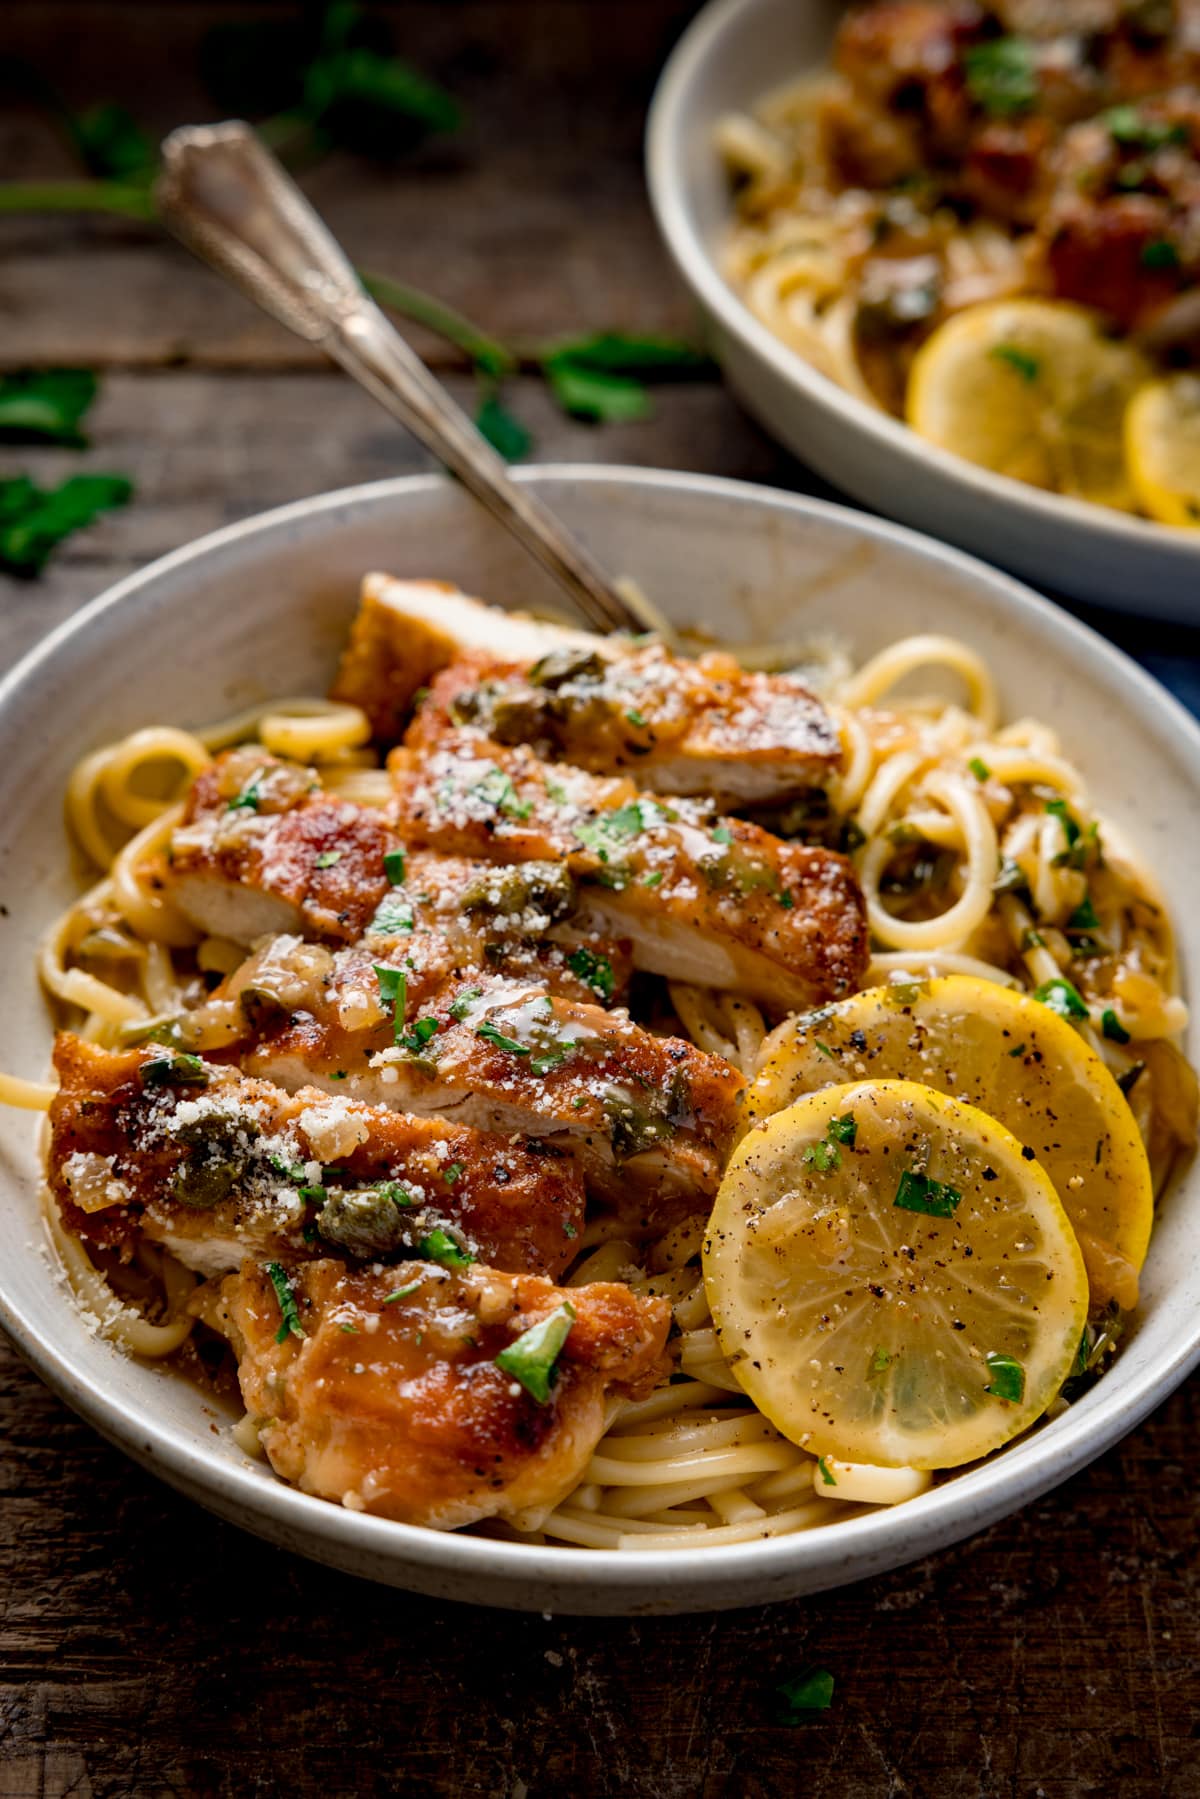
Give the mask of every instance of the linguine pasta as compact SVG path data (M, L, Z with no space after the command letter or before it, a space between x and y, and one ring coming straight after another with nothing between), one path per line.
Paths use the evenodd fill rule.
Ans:
M844 748L844 765L827 792L771 815L773 830L847 848L864 889L873 943L868 983L909 982L959 972L1031 991L1066 980L1085 1011L1079 1028L1128 1090L1159 1186L1190 1130L1191 1076L1173 1044L1187 1017L1178 992L1170 926L1153 878L1093 809L1083 780L1049 727L1028 718L1005 724L987 664L958 639L931 635L901 640L853 672L837 671L827 696ZM61 1016L88 1042L115 1047L155 1018L196 1013L201 1052L233 1040L207 1001L211 984L238 969L247 952L230 941L197 933L146 874L148 853L165 842L180 815L185 788L218 748L247 741L319 768L325 786L365 807L386 804L390 782L368 747L370 724L356 707L302 697L275 702L196 734L166 726L142 729L81 759L67 786L67 823L100 877L48 931L39 956L39 976ZM745 1397L718 1344L698 1262L705 1219L694 1216L651 1241L628 1238L615 1219L590 1220L566 1285L612 1280L669 1300L674 1313L674 1374L646 1399L618 1402L579 1486L550 1514L476 1527L496 1535L616 1550L731 1544L802 1531L851 1514L855 1506L814 1486L814 1458L774 1429ZM160 1359L178 1353L194 1327L187 1306L196 1278L159 1248L143 1244L131 1265L88 1250L63 1227L47 1198L46 1226L78 1298L108 1338L133 1354ZM776 1022L745 997L671 981L668 1000L681 1033L752 1077ZM932 1478L895 1470L861 1469L847 1487L857 1503L909 1496ZM0 1102L35 1109L49 1105L53 1086L0 1074Z

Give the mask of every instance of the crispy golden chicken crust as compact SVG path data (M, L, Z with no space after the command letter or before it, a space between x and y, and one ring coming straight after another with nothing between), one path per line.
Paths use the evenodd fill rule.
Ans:
M250 1416L262 1422L259 1439L276 1472L306 1492L384 1517L446 1530L493 1516L535 1523L577 1484L604 1429L609 1398L640 1395L658 1375L670 1320L670 1305L610 1283L561 1290L545 1279L479 1267L452 1272L417 1263L378 1273L317 1260L287 1269L302 1337L289 1332L279 1341L282 1315L276 1288L266 1270L251 1263L196 1301L196 1310L230 1337L237 1355L242 1393ZM567 1301L576 1312L547 1402L540 1403L493 1358Z
M394 1260L441 1230L463 1249L506 1271L560 1274L572 1259L584 1218L583 1183L573 1161L544 1153L539 1146L430 1117L414 1118L305 1087L293 1094L224 1066L204 1065L155 1047L112 1052L62 1033L53 1056L60 1085L50 1110L48 1176L66 1228L98 1246L127 1251L142 1232L206 1275L238 1266L248 1253L293 1259L340 1252L351 1257Z

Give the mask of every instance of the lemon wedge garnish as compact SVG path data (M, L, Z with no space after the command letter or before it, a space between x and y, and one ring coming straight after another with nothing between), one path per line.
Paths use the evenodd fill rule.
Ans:
M912 1082L872 1081L824 1089L763 1121L742 1138L721 1184L704 1243L705 1282L721 1346L741 1386L781 1433L817 1454L880 1467L949 1468L986 1455L1034 1422L1057 1395L1076 1358L1088 1306L1087 1276L1075 1237L1047 1175L1005 1128L978 1110Z
M1128 466L1138 500L1151 518L1171 525L1195 528L1200 522L1200 377L1181 374L1143 385L1132 399L1125 418L1125 443Z
M1105 337L1098 316L1071 303L1038 299L1012 299L983 303L954 314L933 333L914 358L907 391L907 419L921 437L974 463L1042 488L1123 509L1132 509L1137 502L1126 467L1122 433L1125 411L1133 391L1149 377L1149 366L1134 347Z
M767 1043L761 1071L746 1095L745 1116L750 1123L780 1110L801 1095L832 1084L862 1078L915 1080L977 1106L1000 1122L1041 1162L1057 1191L1081 1246L1096 1307L1114 1299L1125 1309L1137 1303L1137 1277L1146 1255L1153 1219L1153 1194L1149 1162L1130 1107L1105 1064L1064 1018L1028 995L973 976L950 977L870 989L819 1012L803 1014L779 1027Z

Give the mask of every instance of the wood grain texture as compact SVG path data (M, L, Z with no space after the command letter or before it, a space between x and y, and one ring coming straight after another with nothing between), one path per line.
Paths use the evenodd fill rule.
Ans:
M209 1517L135 1469L57 1403L5 1345L0 1350L0 1799L394 1794L735 1799L1200 1799L1200 1525L1195 1495L1200 1389L1193 1380L1116 1452L1022 1515L943 1555L869 1584L768 1610L653 1622L544 1619L450 1607L369 1586L275 1552ZM431 287L494 329L529 336L617 324L680 330L688 315L655 243L640 184L639 131L654 70L689 6L670 0L425 0L390 9L408 53L461 90L473 116L465 141L386 176L340 158L311 181L314 196L363 259ZM0 361L85 360L110 368L86 453L5 451L0 464L51 479L78 467L126 469L139 486L134 504L71 541L37 586L0 581L0 658L6 663L108 582L206 529L320 489L425 466L424 457L369 404L174 251L126 225L8 219L0 230ZM195 47L208 22L263 8L8 1L3 45L54 63L73 99L121 96L162 127L206 110L193 76ZM660 391L654 420L598 431L562 419L536 381L521 380L511 396L546 457L655 463L818 489L710 383ZM61 152L30 115L0 117L0 163L6 175L53 172ZM775 1686L810 1664L835 1674L833 1709L799 1727L777 1722Z

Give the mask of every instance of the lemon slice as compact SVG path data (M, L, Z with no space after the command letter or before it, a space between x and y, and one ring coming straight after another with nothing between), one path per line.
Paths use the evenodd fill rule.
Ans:
M1006 1126L1041 1162L1057 1191L1079 1241L1097 1308L1114 1299L1124 1309L1137 1305L1138 1275L1147 1251L1153 1219L1152 1179L1146 1152L1130 1107L1104 1063L1064 1018L1029 996L975 977L953 976L868 990L835 1005L788 1021L769 1038L762 1067L745 1098L748 1123L782 1109L803 1093L856 1078L910 1078L974 1104Z
M980 304L953 315L933 333L914 358L907 393L907 420L921 437L976 464L1042 488L1127 510L1137 502L1126 468L1122 434L1124 414L1133 390L1148 377L1149 367L1134 347L1106 338L1094 313L1070 303L1037 299L1011 299Z
M1182 374L1144 385L1133 398L1126 415L1125 436L1127 463L1138 499L1150 517L1171 525L1196 527L1200 522L1200 377Z
M761 1122L740 1142L719 1190L703 1248L706 1285L721 1346L742 1388L783 1434L817 1454L880 1467L949 1468L982 1457L1031 1424L1055 1398L1076 1357L1087 1313L1087 1278L1075 1236L1046 1174L1004 1127L977 1109L912 1082L871 1081L824 1090Z

